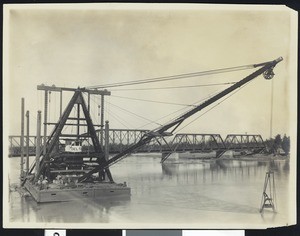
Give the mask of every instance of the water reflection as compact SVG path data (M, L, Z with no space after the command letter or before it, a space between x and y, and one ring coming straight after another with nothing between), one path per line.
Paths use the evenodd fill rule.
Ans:
M289 160L254 161L228 160L215 160L217 161L205 162L200 161L196 162L183 164L173 163L162 163L162 174L166 176L181 176L187 179L191 176L194 178L199 179L200 175L203 180L207 180L206 175L211 174L211 179L215 178L220 175L225 176L228 174L242 177L246 176L248 177L257 175L258 172L271 170L276 172L276 174L280 176L281 174L288 175L290 169L289 164Z
M273 222L275 221L277 214L276 212L271 211L265 212L264 210L261 214L261 219L264 220L262 221L266 223Z
M198 200L197 205L192 206L193 209L198 209L211 211L234 212L242 212L252 214L258 214L258 205L239 204L239 198L245 198L253 194L257 196L257 200L250 199L251 201L259 203L257 202L262 193L261 191L264 183L264 178L266 171L273 170L276 174L276 178L279 184L285 183L286 179L280 179L281 175L287 176L289 173L289 160L255 161L229 160L215 160L217 161L205 162L200 161L196 162L183 164L165 163L162 166L162 174L170 179L175 179L177 184L181 182L197 186L204 184L201 189L202 192L206 188L210 188L209 194L205 196L201 195L197 195ZM237 196L233 196L232 200L227 201L220 199L220 195L224 194L227 199L229 194L237 194ZM218 189L213 190L213 184L220 184L219 191L218 193ZM238 188L243 188L246 190L238 196ZM225 185L227 189L232 188L234 191L228 194L224 187ZM250 189L254 192L249 192ZM210 186L206 187L208 183Z
M13 199L11 200L16 204L10 208L22 209L21 210L20 214L15 214L15 211L11 211L11 215L14 220L20 220L23 222L53 222L58 223L95 222L99 222L106 223L110 221L110 213L112 209L126 206L130 201L130 196L114 197L109 198L111 199L80 199L72 201L67 202L37 203L31 196L25 197L21 197L17 191L12 194Z
M171 164L163 163L162 166L162 171L163 175L169 176L176 175L174 174L178 173L179 169L179 165L175 164Z

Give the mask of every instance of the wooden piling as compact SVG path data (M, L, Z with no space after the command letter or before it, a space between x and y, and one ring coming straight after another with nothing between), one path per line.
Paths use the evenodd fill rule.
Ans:
M45 156L46 152L47 136L47 122L48 118L47 120L48 112L48 92L49 91L45 90L44 107L44 129L43 146L43 153Z
M21 137L20 142L21 150L20 167L20 178L21 182L23 181L24 173L24 113L25 107L24 102L24 98L22 98L21 101Z
M105 124L105 140L104 153L104 157L107 162L109 159L109 121L106 121ZM113 179L113 178L109 169L110 168L106 168L105 170L106 176L105 174L105 179L109 180L110 182L114 182Z
M37 132L36 149L36 160L35 171L36 175L35 176L35 180L39 179L38 178L37 173L39 173L40 163L41 146L41 111L38 111L37 120Z
M109 158L109 121L106 121L105 124L105 160L107 161Z
M101 110L100 125L101 125L100 128L100 144L103 149L104 144L103 146L104 127L104 96L102 93L101 98Z
M62 89L60 92L60 119L62 116Z
M26 172L25 170L26 174L27 175L29 171L29 141L30 143L29 136L30 131L29 126L30 124L29 119L30 121L29 117L30 119L29 115L29 111L27 111L26 114L26 119L27 123L26 128L27 133L26 136Z

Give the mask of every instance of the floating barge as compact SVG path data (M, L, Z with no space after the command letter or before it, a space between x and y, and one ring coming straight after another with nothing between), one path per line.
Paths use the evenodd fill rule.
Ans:
M108 165L102 168L100 166L106 164L109 158L109 137L108 139L109 125L107 120L105 124L105 133L103 129L104 125L103 112L101 114L101 134L99 139L90 115L90 99L87 105L83 96L83 93L105 96L111 94L106 90L100 91L81 89L59 88L54 86L50 87L41 85L36 88L45 91L44 137L41 136L41 111L38 111L37 120L36 156L35 160L29 168L29 142L26 143L26 169L23 168L24 160L24 99L22 99L21 144L21 184L38 203L68 201L82 199L86 198L91 199L117 197L130 197L130 189L125 182L120 184L114 182ZM59 92L64 91L73 91L74 93L63 113L61 108L61 113L57 123L48 122L47 108L48 106L48 96L52 91ZM26 114L27 120L27 140L29 140L29 114L28 110ZM47 128L49 124L54 126L50 135L47 137ZM76 134L72 132L75 125ZM105 134L105 141L103 135L103 134Z
M42 187L29 181L26 181L24 186L34 199L37 203L56 202L69 201L87 198L92 199L106 198L119 196L118 197L126 196L126 197L130 196L131 189L124 184L111 183L107 182L77 184L73 186L61 186L54 184L48 184L47 188L41 189Z

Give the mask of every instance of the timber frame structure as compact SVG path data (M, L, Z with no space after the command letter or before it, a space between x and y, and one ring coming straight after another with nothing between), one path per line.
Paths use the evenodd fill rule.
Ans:
M45 119L44 128L48 125L55 125L51 133L47 138L43 145L43 149L37 155L37 159L39 163L35 162L31 167L29 171L28 176L34 172L35 177L34 178L36 182L40 176L49 180L55 179L57 175L72 175L78 177L84 173L88 172L100 164L104 162L106 157L98 137L89 112L89 101L87 106L83 97L84 92L88 92L88 99L90 94L102 95L111 95L107 90L102 91L92 90L88 90L84 88L79 88L75 89L51 87L42 85L37 88L45 91L45 95L49 90L62 92L62 90L73 91L74 93L71 99L59 119L57 123L47 123L46 114L45 115ZM93 146L92 151L88 151L69 153L63 150L61 140L67 139L76 140L90 140ZM97 181L106 181L113 182L113 178L108 167L99 171ZM63 133L64 126L77 126L77 134L68 134ZM88 131L84 133L80 133L80 127L86 126ZM77 111L77 116L71 116L71 111L75 108ZM71 120L76 122L75 123L67 122ZM84 117L80 117L82 113Z

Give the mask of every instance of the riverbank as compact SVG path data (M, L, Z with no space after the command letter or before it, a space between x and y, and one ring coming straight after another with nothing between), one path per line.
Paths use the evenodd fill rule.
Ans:
M222 157L218 159L227 160L235 160L252 161L262 161L279 160L288 160L290 159L290 155L285 156L269 154L255 154L251 155L242 156L226 157Z

